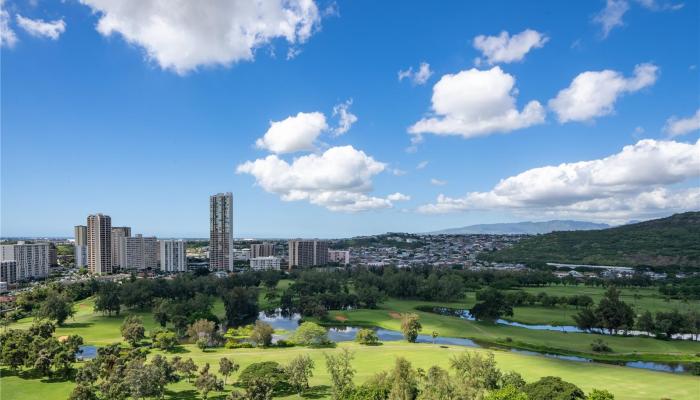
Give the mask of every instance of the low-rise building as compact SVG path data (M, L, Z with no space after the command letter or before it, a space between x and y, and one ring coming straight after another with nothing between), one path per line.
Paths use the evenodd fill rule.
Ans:
M256 270L280 270L280 258L272 256L268 256L266 257L258 257L250 259L250 265L251 269Z
M331 262L338 263L344 265L348 265L350 261L350 250L334 250L328 249L328 261Z

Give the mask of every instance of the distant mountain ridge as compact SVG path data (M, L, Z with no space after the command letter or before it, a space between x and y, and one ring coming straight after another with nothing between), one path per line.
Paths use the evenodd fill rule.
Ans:
M610 226L606 224L581 221L567 220L549 220L551 221L533 222L529 221L512 223L478 224L457 228L453 228L430 232L428 234L543 234L558 231L596 230L609 228Z
M482 258L490 261L536 263L554 262L578 264L628 266L681 266L700 267L700 212L686 212L668 217L599 230L558 232L529 237L511 247L491 253L483 253Z

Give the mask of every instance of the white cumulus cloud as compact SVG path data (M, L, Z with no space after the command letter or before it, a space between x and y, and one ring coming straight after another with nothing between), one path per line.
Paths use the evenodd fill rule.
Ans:
M443 186L447 184L447 182L446 181L434 178L431 178L430 183L435 186Z
M557 114L559 122L578 121L587 121L602 116L610 114L614 111L614 104L621 95L638 91L654 84L658 77L658 66L648 63L644 63L635 66L633 77L626 78L621 73L612 70L594 71L585 71L574 78L569 87L560 91L557 96L549 101L548 106Z
M350 99L345 102L335 105L333 109L333 117L338 116L338 126L333 129L333 134L337 136L341 135L347 132L354 123L358 120L357 116L351 113L349 109L354 100Z
M686 134L700 129L700 107L693 116L685 118L680 118L673 116L667 120L666 124L663 131L672 137Z
M391 201L407 201L411 199L411 197L407 195L397 192L387 196L387 199Z
M0 0L0 47L4 47L9 48L13 47L16 43L18 39L15 33L9 25L10 21L10 16L8 12L5 8L4 0Z
M440 194L435 203L421 206L418 211L425 213L443 213L483 209L508 209L540 215L567 216L581 216L600 219L621 220L668 211L681 211L700 207L700 188L681 189L673 190L669 186L700 177L700 140L694 144L646 139L623 148L620 152L601 159L534 168L502 180L489 192L471 192L464 196L455 198Z
M352 146L329 147L323 154L310 154L295 158L290 164L276 155L270 155L264 158L246 162L237 167L237 173L253 175L258 185L268 192L278 195L285 201L307 201L334 211L354 212L374 209L389 208L393 206L393 201L408 200L402 194L395 193L386 197L378 197L370 195L373 189L372 178L385 170L386 164L378 161Z
M602 33L604 38L608 36L611 30L624 24L623 19L624 15L629 9L629 3L625 0L607 0L605 8L598 13L594 18L593 21L601 25Z
M203 1L175 0L79 0L99 15L97 30L104 36L119 34L128 42L143 48L148 58L157 62L161 68L184 74L201 66L227 66L240 61L253 59L255 50L277 39L285 39L292 48L307 41L320 25L321 16L314 0L279 0L259 1L237 0Z
M31 35L37 37L50 38L48 39L57 40L61 34L65 31L66 25L63 19L52 21L46 21L39 19L34 20L29 18L24 17L18 14L16 17L18 25Z
M270 127L264 135L264 136L256 141L257 148L265 149L278 154L289 153L307 150L313 150L315 147L314 143L320 134L329 128L324 114L319 112L314 112L308 113L300 112L295 116L291 116L281 121L270 121Z
M430 133L438 135L456 135L468 138L496 133L504 133L542 123L545 119L545 110L538 101L530 101L520 112L516 107L516 96L515 80L513 76L502 71L497 65L489 70L470 69L454 74L445 75L433 86L432 107L435 116L421 119L408 129L409 133L414 135L413 142L419 142L423 134Z
M398 73L398 78L399 82L404 79L408 79L415 85L421 85L425 84L433 73L430 68L430 65L426 62L421 62L419 67L417 71L413 71L413 67L410 67L406 70L400 70Z
M511 37L507 31L503 31L497 36L490 36L480 35L474 38L473 43L474 47L481 51L487 63L491 64L502 63L509 63L521 61L530 50L543 47L549 39L546 35L531 29L527 29ZM477 59L477 64L480 64L481 59Z

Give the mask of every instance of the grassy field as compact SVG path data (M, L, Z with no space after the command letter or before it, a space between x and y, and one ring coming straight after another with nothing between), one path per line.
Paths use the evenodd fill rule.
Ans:
M677 375L606 365L576 363L533 356L528 356L501 351L493 351L499 366L503 371L513 370L521 373L526 380L531 381L543 376L554 375L576 384L587 392L594 388L604 388L614 393L617 399L658 399L663 398L696 400L700 384L700 378L684 375ZM332 353L346 347L352 350L355 356L353 364L357 371L355 382L359 384L378 371L390 369L397 354L405 357L416 367L427 368L436 364L448 369L450 357L465 350L459 347L451 346L446 348L429 344L412 344L395 342L376 347L367 347L345 342L334 349L287 348L281 349L238 349L234 350L220 349L210 350L204 353L192 345L185 345L180 356L192 357L199 366L207 362L215 367L221 357L231 357L244 368L252 362L273 361L284 363L299 354L308 354L315 360L315 368L312 380L314 398L328 398L328 378L322 353ZM11 375L3 369L0 384L0 397L4 400L43 399L48 400L65 399L72 388L72 382L55 382ZM167 399L194 399L199 398L193 386L184 381L169 386ZM294 399L301 398L292 394L285 398ZM226 391L232 390L233 386L229 384ZM472 350L484 353L489 350ZM234 382L234 378L229 378L229 383Z
M685 302L673 299L666 299L660 295L656 288L643 288L633 289L623 288L621 292L621 299L631 305L638 314L648 310L653 313L661 311L670 311L677 310L684 312L694 309L700 309L700 301L691 301ZM573 316L579 311L574 307L564 307L548 308L536 306L532 307L515 307L512 320L523 323L534 324L574 325ZM555 285L539 288L527 287L522 290L535 295L541 292L545 292L550 296L561 296L588 295L597 303L603 296L606 289L601 287L590 287L582 285L572 286Z
M604 336L582 333L567 333L551 331L539 331L489 323L466 321L458 318L439 315L433 313L417 311L415 307L422 305L444 306L458 308L463 307L465 303L441 303L391 299L382 304L379 308L374 310L362 309L350 311L331 311L331 317L350 325L378 326L387 329L400 330L400 321L397 314L408 312L417 313L423 326L423 331L427 333L436 331L442 336L461 337L475 339L498 344L510 345L537 350L547 350L573 354L582 354L593 358L662 360L677 361L700 361L696 354L700 353L700 343L688 341L666 341L643 337ZM592 353L590 345L593 340L601 337L609 344L613 351L610 355L603 356Z
M687 375L679 375L594 363L579 363L513 353L499 350L468 349L483 352L490 351L494 353L501 369L518 371L529 381L548 375L560 376L588 391L594 387L610 390L619 399L697 399L700 391L700 378ZM317 362L313 381L315 398L328 398L328 380L322 353L349 347L355 352L356 383L360 383L375 373L390 368L396 356L400 355L410 360L416 367L427 368L434 364L447 367L451 356L467 349L455 346L444 347L427 344L412 344L397 342L388 342L379 347L365 347L350 343L342 343L335 349L286 348L282 349L215 349L204 352L191 345L183 345L180 356L191 357L200 365L206 363L217 364L220 357L231 357L243 366L259 361L274 360L283 363L300 353L308 354ZM400 329L396 313L417 312L420 316L424 332L436 331L442 336L468 337L496 343L505 343L507 337L512 338L514 344L532 348L553 348L582 353L590 352L590 342L598 336L587 334L567 334L556 332L535 331L518 328L471 322L430 313L415 311L415 306L428 304L455 307L468 307L473 301L473 293L469 293L462 303L435 303L419 301L389 300L376 310L356 310L348 312L333 312L330 316L346 318L348 324L371 325L392 329ZM124 317L131 314L141 315L147 330L157 327L150 313L126 311L119 316L108 317L94 312L92 298L75 304L76 315L65 326L57 328L56 336L80 334L87 344L101 346L121 341L120 326ZM699 361L700 344L686 341L664 341L647 338L604 337L618 356L637 354L637 358ZM56 382L24 375L16 376L6 370L0 370L0 398L7 400L39 398L49 400L66 398L73 386L73 382ZM193 387L185 381L169 386L167 399L190 399L198 396ZM27 328L33 321L28 318L11 325L11 328ZM224 315L223 303L216 301L213 311L218 315ZM553 287L547 293L554 294L551 290L571 292L575 288ZM599 290L587 294L598 297L603 292ZM562 292L556 295L572 294ZM293 394L290 399L299 398Z

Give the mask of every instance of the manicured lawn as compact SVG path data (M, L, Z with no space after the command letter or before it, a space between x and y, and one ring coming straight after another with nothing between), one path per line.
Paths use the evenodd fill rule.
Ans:
M441 316L433 313L417 311L415 307L422 305L446 306L458 308L463 306L463 303L440 303L420 301L391 299L375 310L361 309L349 311L335 311L330 313L332 318L338 318L346 324L377 326L388 329L400 330L400 321L397 317L397 313L413 312L417 313L423 326L423 332L437 331L440 335L484 340L493 343L508 344L535 349L557 349L561 352L585 353L590 356L594 356L589 346L595 338L603 338L611 347L615 356L626 355L640 359L700 361L696 354L700 353L700 343L689 341L668 341L642 337L616 337L581 333L566 333L550 331L539 331L488 323L467 321L454 317ZM512 341L508 342L509 337Z
M531 381L543 376L555 375L578 385L587 392L594 388L604 388L614 393L617 399L656 399L663 398L696 400L700 386L700 378L684 375L677 375L604 365L567 362L540 357L522 355L501 351L493 351L499 366L503 371L513 370L522 374L526 380ZM397 356L405 357L416 367L426 369L433 365L449 368L450 357L466 349L452 346L446 348L429 344L412 344L395 342L376 347L359 346L353 343L344 343L333 349L286 348L282 349L240 349L232 350L222 349L210 350L205 353L191 345L183 346L184 352L177 355L193 358L198 365L208 362L216 369L220 358L225 356L233 359L244 367L254 362L273 361L283 363L300 354L309 354L315 360L315 371L311 382L320 398L328 398L328 379L323 354L336 352L345 347L351 348L355 355L353 365L357 371L355 382L359 384L377 372L391 368ZM72 382L48 382L37 379L26 379L7 374L7 370L2 370L1 389L0 397L4 400L42 399L49 400L66 398L72 387ZM199 398L192 385L184 381L169 386L168 399ZM236 378L230 377L229 383L233 382ZM288 399L298 399L295 394ZM228 384L227 392L233 387ZM482 352L489 350L472 350Z

